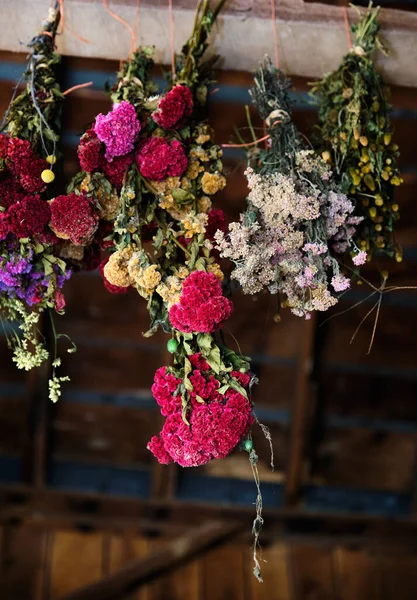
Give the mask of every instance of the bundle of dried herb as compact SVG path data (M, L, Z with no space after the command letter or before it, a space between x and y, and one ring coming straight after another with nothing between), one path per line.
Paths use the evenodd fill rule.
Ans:
M9 346L13 349L14 355L13 359L19 368L28 370L41 365L49 356L47 345L40 333L38 324L42 312L53 309L62 314L65 304L62 287L71 274L67 264L60 256L60 240L56 237L51 221L51 209L48 200L51 196L48 185L56 178L53 171L57 156L56 145L59 138L63 96L56 79L56 68L60 60L54 45L60 16L58 5L50 10L47 20L42 24L42 30L29 45L32 50L29 62L19 84L25 82L25 89L17 96L18 85L1 127L5 134L0 135L0 300L1 320L11 322L11 332L7 333ZM61 363L56 354L57 337L55 333L55 354L53 362L53 373L50 383L50 398L55 402L60 394L61 382L68 379L56 376L55 369Z
M253 294L265 290L282 296L282 305L290 307L294 314L310 318L311 311L324 311L337 303L338 293L348 288L351 282L342 272L339 259L348 248L353 248L354 262L361 263L367 256L352 245L352 236L360 219L352 216L353 206L334 179L331 169L307 144L292 122L290 101L288 93L290 82L282 72L274 67L267 58L255 74L251 95L261 118L265 122L269 135L267 148L258 148L256 153L251 149L248 155L249 167L246 172L250 191L246 213L241 215L240 222L231 224L227 236L222 232L216 232L216 244L223 257L230 259L236 264L231 276L240 283L244 293Z
M364 218L357 229L355 240L358 246L368 253L368 261L375 252L382 252L401 261L402 253L395 241L394 224L399 217L399 207L394 198L395 188L403 182L395 163L399 155L398 145L393 142L390 118L389 89L376 69L372 56L375 50L386 52L379 36L380 26L377 19L380 7L372 8L372 2L368 9L360 15L359 23L351 28L355 36L355 43L336 71L325 76L322 81L313 84L312 93L318 102L319 116L317 144L324 158L332 167L344 191L354 203L356 216Z

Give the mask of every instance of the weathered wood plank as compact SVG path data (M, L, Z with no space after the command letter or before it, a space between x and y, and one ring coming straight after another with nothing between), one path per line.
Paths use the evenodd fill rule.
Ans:
M86 585L100 579L102 575L102 533L85 534L69 531L56 531L54 535L51 561L50 600L59 599L63 596L81 588Z

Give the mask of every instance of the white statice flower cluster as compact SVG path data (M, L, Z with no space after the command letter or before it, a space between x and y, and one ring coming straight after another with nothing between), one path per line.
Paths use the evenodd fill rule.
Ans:
M231 276L240 283L245 294L254 294L266 289L273 294L281 294L294 314L308 318L313 310L326 311L337 302L337 293L349 288L350 280L340 272L337 254L342 254L351 246L357 218L352 217L353 205L345 195L333 189L330 184L331 174L326 164L311 151L304 150L295 154L295 168L291 173L257 174L249 167L246 172L249 187L248 208L237 223L232 223L226 235L219 231L215 234L215 243L222 257L231 259L236 264Z

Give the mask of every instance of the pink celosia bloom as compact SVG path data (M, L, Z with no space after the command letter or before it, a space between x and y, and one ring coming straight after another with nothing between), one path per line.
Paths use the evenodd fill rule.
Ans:
M364 251L362 251L355 255L352 260L355 265L358 266L362 265L366 263L367 255L368 254Z
M169 312L170 321L173 326L180 331L188 333L192 332L211 333L219 329L223 323L231 314L233 310L233 305L231 301L223 296L221 285L218 279L215 275L201 271L195 271L188 276L184 282L180 300L180 302L172 306Z
M189 419L190 425L185 424L180 411L170 414L166 420L159 437L153 437L147 448L152 451L160 463L166 464L169 460L169 456L175 462L184 467L195 466L200 466L215 458L225 458L238 444L247 433L253 422L252 409L247 399L239 393L230 389L225 395L225 404L216 401L194 406Z
M112 111L105 115L101 114L97 115L95 123L94 130L99 140L104 143L106 147L105 158L110 162L117 156L121 156L127 154L132 151L139 132L141 128L134 106L127 101L123 101L114 105Z

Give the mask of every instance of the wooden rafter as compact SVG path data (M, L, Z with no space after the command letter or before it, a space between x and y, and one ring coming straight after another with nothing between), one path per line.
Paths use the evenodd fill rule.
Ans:
M97 582L66 596L61 600L116 600L123 599L137 590L145 584L174 571L188 562L221 545L235 536L242 530L242 525L235 522L209 521L200 526L190 529L176 539L167 543L161 551L153 553L145 558L133 562L129 565Z

